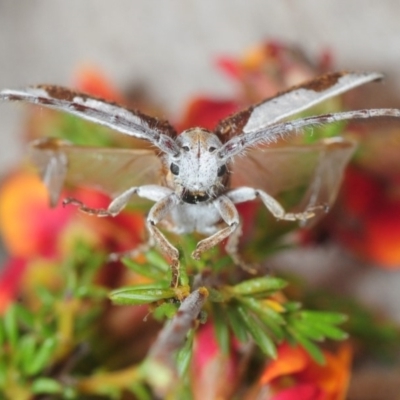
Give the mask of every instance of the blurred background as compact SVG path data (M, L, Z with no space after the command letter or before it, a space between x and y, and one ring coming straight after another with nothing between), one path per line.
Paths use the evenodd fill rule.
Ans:
M370 106L379 107L400 104L393 99L400 90L400 3L396 0L384 0L377 2L370 0L326 0L322 2L313 0L255 0L248 2L237 0L223 1L165 0L161 2L141 0L120 0L113 2L102 0L88 0L16 2L12 0L1 0L0 8L0 88L13 88L36 83L48 83L71 85L74 72L84 65L93 65L105 72L122 92L127 87L142 85L154 100L160 103L170 118L178 115L188 98L195 93L230 96L235 86L215 67L216 59L224 55L238 57L247 49L265 40L279 40L301 47L305 54L314 59L325 51L332 55L334 69L354 69L383 71L387 76L386 84L374 87L374 98L367 99ZM363 269L352 289L372 305L389 307L389 313L400 322L400 304L397 300L398 274L375 269L367 272ZM23 105L0 104L0 171L7 172L26 152L21 137ZM317 282L327 278L326 267L318 274L314 264L308 260L302 264L309 266L311 277ZM345 264L342 272L337 272L339 278L348 272ZM325 263L330 260L323 253Z
M13 88L36 83L48 83L71 85L74 72L84 65L93 65L106 73L121 90L138 85L144 86L152 98L159 102L172 118L180 112L188 98L195 93L211 93L215 96L231 95L234 89L230 81L219 73L215 65L217 58L223 55L236 57L252 46L264 40L278 39L301 47L312 59L325 50L334 56L333 66L338 69L354 69L382 71L388 76L385 84L374 93L377 97L368 101L376 107L386 106L393 93L400 91L400 25L398 21L400 2L393 0L376 2L363 0L329 0L322 2L310 0L256 0L251 2L202 0L169 0L157 3L141 0L120 0L116 2L93 0L51 1L19 2L3 0L0 5L0 88ZM0 136L0 169L5 172L16 163L25 152L19 136L23 106L12 104L0 104L1 131Z
M375 108L391 106L400 108L400 2L396 0L324 0L254 0L246 2L241 0L164 0L159 2L146 0L78 0L26 1L0 0L0 88L15 88L38 83L49 83L71 86L77 70L85 66L92 66L105 73L121 92L143 87L154 104L159 104L169 119L178 120L189 98L200 94L231 98L237 90L230 79L215 66L222 56L239 58L253 46L266 41L277 41L298 47L312 60L320 59L324 53L335 70L371 70L383 72L387 77L384 84L374 86L359 104ZM379 261L364 262L332 245L317 247L310 251L304 248L287 253L283 252L269 261L272 272L284 266L290 272L301 273L313 287L336 287L400 324L400 275L396 264L389 269L379 268ZM24 105L0 104L0 170L3 177L27 154L21 133L24 126ZM400 238L400 200L397 200L394 228ZM386 235L393 237L392 232L384 226ZM399 383L397 370L395 384ZM393 184L398 193L398 184Z
M400 26L398 22L400 3L395 0L384 0L377 2L370 0L326 0L322 2L313 0L255 0L248 2L237 0L224 1L206 0L165 0L161 2L141 0L119 0L115 2L104 0L86 0L17 2L10 0L1 0L0 5L0 88L11 88L38 83L49 83L70 85L76 69L86 63L96 66L108 74L121 90L130 85L139 83L173 115L179 113L185 101L195 92L219 94L232 94L232 84L215 69L215 58L223 55L238 56L246 49L264 40L279 39L300 46L312 58L324 50L330 50L334 56L334 64L337 69L355 69L383 71L387 74L386 88L400 91ZM22 109L13 105L1 104L0 109L1 132L0 137L0 167L2 171L12 166L25 151L19 143L18 134ZM372 103L377 107L384 105L377 100Z
M65 2L61 0L26 2L2 0L0 6L0 88L13 88L38 83L71 84L74 72L84 65L93 65L105 72L122 91L127 87L141 85L168 113L169 119L179 114L188 98L195 93L230 96L234 89L232 83L218 71L215 65L217 58L225 55L235 57L240 56L247 49L265 40L275 39L299 46L312 59L326 51L333 55L335 69L353 69L382 71L388 76L384 84L374 87L374 99L369 99L369 104L378 107L395 104L396 92L400 92L400 3L395 0L384 0L377 2L370 0L327 0L323 2L308 0L257 0L246 2L239 0L221 1L167 0L160 2L140 0L120 0L113 2L102 0L72 0ZM7 171L26 153L20 135L23 105L0 104L0 171ZM381 301L382 285L386 294L390 293L389 286L394 285L393 292L397 291L397 285L379 270L375 270L370 284L374 303ZM391 303L396 319L400 321L400 308Z

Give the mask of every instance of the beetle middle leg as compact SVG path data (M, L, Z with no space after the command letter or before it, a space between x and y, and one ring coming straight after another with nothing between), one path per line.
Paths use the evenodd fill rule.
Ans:
M171 259L171 268L172 272L171 287L176 287L178 284L180 263L179 262L179 251L169 242L165 236L156 226L160 222L165 218L168 213L180 202L175 193L172 193L158 201L151 209L147 218L146 225L150 235L150 240L153 240L160 249L162 253Z
M239 225L239 216L235 206L228 197L222 195L213 201L213 205L216 207L224 221L228 226L218 231L212 235L200 241L197 245L195 250L192 254L193 259L200 259L201 254L206 251L215 246L223 240L233 234Z

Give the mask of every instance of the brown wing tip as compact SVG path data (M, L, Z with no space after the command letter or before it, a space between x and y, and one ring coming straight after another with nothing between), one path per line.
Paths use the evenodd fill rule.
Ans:
M80 97L84 97L86 96L82 93L78 92L65 87L56 85L41 84L39 85L34 86L34 88L43 90L44 91L51 97L55 99L61 100L72 101L75 97L79 96Z

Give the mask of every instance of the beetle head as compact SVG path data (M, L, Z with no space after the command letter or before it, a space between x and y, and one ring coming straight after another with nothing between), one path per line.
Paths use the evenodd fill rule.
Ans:
M193 128L183 132L177 137L176 142L180 149L180 153L175 156L167 156L168 165L170 172L169 178L172 180L175 190L184 202L193 203L199 203L215 197L223 190L227 181L228 174L225 164L221 164L220 158L217 155L218 150L223 146L218 137L209 131L201 128Z

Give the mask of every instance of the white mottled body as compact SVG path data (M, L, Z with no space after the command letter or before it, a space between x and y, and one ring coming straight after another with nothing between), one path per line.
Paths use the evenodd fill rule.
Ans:
M217 209L211 201L205 203L197 204L179 203L175 208L171 210L171 217L174 225L173 230L174 233L181 234L196 232L206 235L214 234L217 230L216 224L221 221L221 216Z

